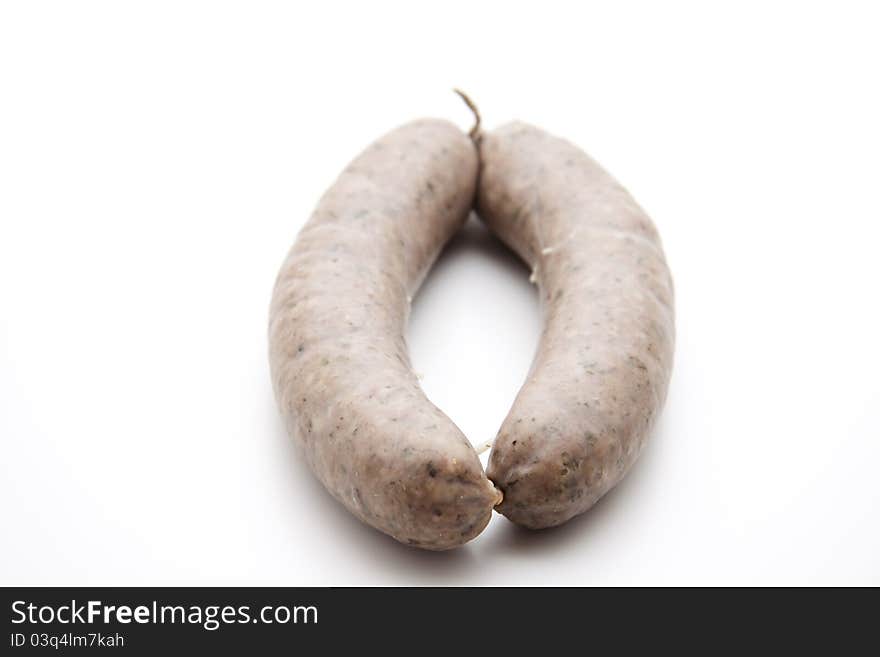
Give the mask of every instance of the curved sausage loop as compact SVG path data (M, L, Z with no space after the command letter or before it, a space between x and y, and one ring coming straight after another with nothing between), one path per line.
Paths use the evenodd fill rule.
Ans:
M587 510L622 478L639 455L665 398L672 365L674 334L672 283L655 227L622 186L578 148L529 125L516 123L483 134L480 146L481 167L477 211L490 228L532 268L544 309L545 327L530 372L494 443L487 475L503 491L504 499L498 510L513 521L531 529L557 525Z
M324 196L297 239L278 275L270 312L270 358L275 395L289 431L302 446L311 468L327 489L359 519L405 543L436 550L457 547L480 533L501 496L485 475L474 449L456 426L425 397L411 368L404 336L411 298L443 245L466 219L474 197L479 159L472 141L452 124L441 120L421 120L402 126L371 145L349 165Z

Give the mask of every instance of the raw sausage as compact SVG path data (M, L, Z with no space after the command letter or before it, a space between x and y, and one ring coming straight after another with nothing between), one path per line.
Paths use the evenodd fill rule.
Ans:
M664 401L672 366L674 332L672 283L655 226L623 187L582 151L570 143L523 123L513 123L481 136L480 147L481 169L476 210L489 227L530 266L542 300L545 324L531 370L495 440L489 461L488 476L503 492L504 499L498 510L516 523L533 529L558 525L587 510L625 475L642 449Z
M270 362L275 396L288 429L302 447L312 470L331 494L361 520L407 544L438 550L459 546L482 531L501 495L486 477L475 451L459 429L425 397L411 368L404 336L411 298L443 245L464 222L473 204L479 161L474 143L453 124L439 120L420 120L400 127L372 144L346 168L322 199L295 242L278 275L270 311Z

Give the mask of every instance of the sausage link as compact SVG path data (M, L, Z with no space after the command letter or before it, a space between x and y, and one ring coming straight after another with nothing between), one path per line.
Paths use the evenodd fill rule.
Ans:
M530 266L539 289L545 322L537 352L526 380L496 438L489 460L488 476L504 493L499 511L518 524L531 528L555 526L587 510L625 475L641 451L665 399L672 366L674 339L673 286L655 226L622 186L577 147L527 124L514 123L483 135L480 148L481 173L478 191L478 213L491 229Z
M426 398L412 370L404 335L412 296L444 244L464 222L473 203L478 167L477 153L472 141L452 124L441 120L420 120L400 127L375 142L354 160L325 194L284 261L275 286L270 314L270 359L274 392L289 432L302 447L313 472L332 495L362 521L409 545L438 550L460 546L481 532L501 496L486 477L474 449L454 423Z

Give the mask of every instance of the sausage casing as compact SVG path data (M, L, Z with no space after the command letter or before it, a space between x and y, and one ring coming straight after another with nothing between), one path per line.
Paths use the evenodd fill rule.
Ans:
M289 432L302 447L311 468L330 493L361 520L407 544L430 549L446 549L463 544L483 530L500 495L486 477L475 451L459 429L426 398L411 367L404 336L411 298L443 245L464 222L473 203L478 167L477 152L471 140L450 122L422 119L396 129L370 146L346 168L322 199L285 259L275 285L270 314L270 362L275 395Z
M478 190L478 213L493 232L531 266L540 293L545 321L537 352L527 378L497 436L489 459L488 476L505 494L498 510L516 523L533 529L557 525L588 509L623 477L639 455L664 402L671 373L674 341L673 287L656 228L628 192L579 148L527 124L513 123L483 135L480 148L481 174Z

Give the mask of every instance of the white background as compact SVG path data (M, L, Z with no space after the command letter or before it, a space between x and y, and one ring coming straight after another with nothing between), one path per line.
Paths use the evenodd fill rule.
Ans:
M556 3L204 3L3 3L0 16L0 584L484 585L491 584L880 584L880 145L879 22L867 3L604 4ZM465 549L439 554L405 548L353 519L313 480L281 426L269 384L266 339L268 301L279 263L322 192L360 148L395 125L428 114L471 125L468 111L448 89L460 85L478 101L488 127L519 117L571 139L596 157L632 191L660 228L676 282L678 343L669 400L653 440L629 477L590 513L556 530L529 534L499 516ZM415 302L408 343L428 394L476 444L493 437L525 376L541 328L537 300L524 268L473 220L447 249Z

